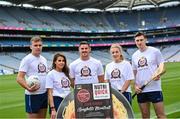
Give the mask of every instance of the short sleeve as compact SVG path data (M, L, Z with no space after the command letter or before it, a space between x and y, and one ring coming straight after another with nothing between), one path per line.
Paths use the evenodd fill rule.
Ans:
M126 68L126 73L125 77L126 75L126 80L134 80L134 76L133 69L130 63L128 62L127 61Z
M104 75L104 72L102 63L99 61L97 74L99 75L97 76Z
M50 76L50 71L46 77L46 88L53 88L53 79L51 74Z
M134 57L132 55L132 68L133 70L137 70L137 67L136 66Z
M105 72L105 80L109 80L110 78L109 74L108 73L108 65L106 65Z
M69 66L70 70L70 76L71 78L75 78L75 74L73 65L72 62Z
M163 58L162 54L159 49L156 51L156 59L158 64L159 66L159 64L164 62L164 58Z
M20 64L19 71L23 72L27 72L28 68L28 64L30 64L27 62L29 61L24 58L21 62Z

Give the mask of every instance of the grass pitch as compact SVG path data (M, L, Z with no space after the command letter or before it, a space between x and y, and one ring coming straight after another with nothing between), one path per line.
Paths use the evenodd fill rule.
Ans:
M0 76L0 118L26 118L25 108L24 103L24 90L17 84L16 79L16 75L2 75L4 76ZM164 100L165 110L168 118L180 118L180 82L180 62L176 62L178 63L166 63L166 67L167 71L165 75L162 78L162 89L163 87ZM141 117L139 109L137 103L135 98L132 105L135 113L135 117ZM151 117L155 117L155 114L153 108L151 111Z

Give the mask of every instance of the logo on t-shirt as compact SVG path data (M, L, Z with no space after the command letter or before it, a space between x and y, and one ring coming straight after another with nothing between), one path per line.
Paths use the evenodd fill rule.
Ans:
M114 78L114 79L119 78L121 78L120 74L121 74L120 70L117 68L115 68L111 73L111 79Z
M69 88L70 86L70 82L67 78L63 77L62 76L61 82L62 88Z
M91 69L89 67L85 66L81 69L81 77L84 76L84 77L91 76Z
M46 67L43 63L39 63L38 66L38 73L42 73L46 72Z
M148 66L147 61L147 60L145 57L141 57L138 62L138 68L141 67Z

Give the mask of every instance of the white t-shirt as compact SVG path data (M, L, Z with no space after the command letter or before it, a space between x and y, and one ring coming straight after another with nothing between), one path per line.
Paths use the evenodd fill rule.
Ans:
M23 58L20 64L19 71L27 73L26 74L26 78L27 78L32 75L35 75L39 77L40 83L40 89L38 89L38 90L34 92L30 92L27 90L25 90L25 94L33 95L34 94L41 94L46 92L45 84L47 72L47 61L44 57L40 55L41 56L37 57L31 54L29 54Z
M152 47L149 46L146 50L142 52L139 50L138 50L133 54L132 58L132 62L133 70L137 70L137 73L135 79L135 83L141 86L151 79L152 76L159 65L159 64L164 62L164 60L161 53L159 49ZM159 91L163 90L161 88L161 80L156 80L158 81L154 81L147 86L143 91L144 92Z
M53 69L54 70L51 70L48 74L46 78L46 88L50 88L53 89L53 96L58 96L63 98L67 96L70 92L70 81L66 75L62 72L59 72Z
M70 74L71 78L75 78L75 84L87 84L96 83L100 82L98 80L98 76L103 75L104 73L102 64L99 60L93 59L95 58L90 57L90 59L85 61L81 60L80 58L71 63L69 67L70 67Z
M134 78L134 76L131 64L127 61L123 60L122 62L118 63L112 62L106 65L105 74L105 80L109 80L111 82L111 86L116 89L119 90L121 90L126 80L133 80ZM127 92L131 92L131 88L130 85L126 91Z

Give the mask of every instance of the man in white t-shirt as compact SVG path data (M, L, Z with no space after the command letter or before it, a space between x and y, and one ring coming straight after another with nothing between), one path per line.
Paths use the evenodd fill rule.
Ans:
M79 48L80 58L79 58L70 64L70 75L72 79L71 83L74 87L74 84L89 84L103 82L104 80L104 73L102 63L98 60L90 56L91 48L89 43L85 41L82 41L79 46Z
M132 64L135 77L135 90L138 95L137 94L137 98L141 112L142 116L142 118L150 118L150 105L152 102L157 116L157 118L166 118L164 110L163 100L163 96L161 87L161 83L160 76L165 72L164 61L164 60L161 53L159 49L152 47L146 45L147 38L146 37L144 33L138 32L135 36L135 42L138 48L138 50L133 54L132 59ZM154 80L142 90L140 88L146 83L151 80Z
M42 51L42 41L40 37L36 36L34 37L32 37L30 43L31 41L30 49L32 50L30 54L29 54L23 58L20 65L19 70L17 77L17 81L25 90L25 101L26 111L28 114L28 118L44 118L46 117L47 105L47 92L45 86L46 77L47 73L47 61L44 57L40 55ZM36 84L32 85L34 86L29 86L26 82L26 78L30 77L32 75L38 76L38 78L40 81L40 85Z

